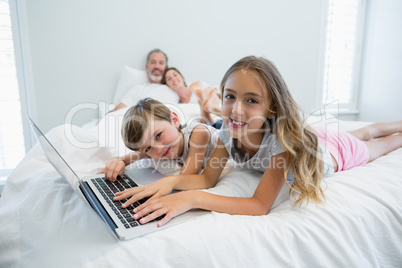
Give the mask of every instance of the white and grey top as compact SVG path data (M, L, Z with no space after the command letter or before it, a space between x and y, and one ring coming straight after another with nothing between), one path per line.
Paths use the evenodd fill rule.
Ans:
M210 135L210 139L204 156L202 168L204 168L215 149L218 139L219 134L219 130L211 126L203 124L195 124L190 127L186 126L182 129L182 131L184 139L184 146L183 153L182 157L178 160L179 165L183 165L186 160L188 156L190 145L190 141L191 135L193 131L196 126L201 125L203 126L209 131Z
M250 158L238 150L235 146L234 139L230 137L227 127L223 124L223 125L219 133L219 137L222 143L224 144L227 151L233 161L232 166L236 168L256 170L262 173L264 173L269 164L272 157L286 151L276 135L272 133L276 124L275 118L265 121L266 127L262 141L256 154ZM328 177L333 175L332 159L328 151L320 142L319 146L321 151L318 153L320 158L322 155L324 162L324 177ZM292 169L287 178L288 182L294 181Z

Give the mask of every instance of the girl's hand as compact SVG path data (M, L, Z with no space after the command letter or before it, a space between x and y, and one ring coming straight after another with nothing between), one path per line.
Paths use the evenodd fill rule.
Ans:
M102 169L100 173L104 173L106 178L111 181L116 181L117 177L118 176L122 174L125 170L125 166L126 166L124 161L119 159L111 159L106 165L104 169Z
M143 204L134 209L135 214L133 219L137 220L140 219L140 223L144 224L157 218L161 216L165 215L157 224L158 228L159 227L163 226L173 218L193 208L191 201L191 192L187 191L164 196L159 198L149 199Z
M143 186L135 187L116 193L116 197L113 198L113 200L118 201L118 200L129 199L121 206L124 208L135 202L144 198L150 197L152 199L166 195L171 193L175 184L173 177L166 177L157 181Z

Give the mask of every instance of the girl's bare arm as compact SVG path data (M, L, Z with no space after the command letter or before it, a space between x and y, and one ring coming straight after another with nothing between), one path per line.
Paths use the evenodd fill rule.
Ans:
M285 157L287 153L282 153L271 158L270 165L266 170L262 177L260 182L253 196L249 198L229 197L217 195L201 191L186 191L149 200L134 210L136 214L134 218L138 219L142 217L141 223L145 223L152 220L157 217L164 215L166 216L157 224L160 226L166 224L170 219L191 209L196 208L231 214L242 215L266 215L272 206L283 186L285 178L284 173Z
M205 156L206 151L211 139L211 135L207 128L202 125L197 125L193 130L190 137L189 144L189 152L181 171L180 174L184 175L195 174L199 174L202 168L202 166Z
M215 149L202 173L198 175L180 175L176 176L175 180L174 189L181 190L204 189L210 188L215 186L228 160L229 156L222 142L221 142L219 138Z
M231 214L250 215L264 215L268 213L275 201L285 182L284 172L285 160L285 153L282 153L275 156L270 159L270 164L264 173L252 197L248 198L243 198L227 197L216 195L206 197L205 192L200 192L196 195L195 202L195 207L204 209Z
M208 162L202 174L181 175L173 176L169 176L150 184L139 187L131 188L117 194L118 196L113 199L116 200L120 200L128 198L130 199L124 204L126 206L146 197L150 197L150 200L169 194L172 189L181 190L206 189L215 186L225 166L228 159L228 154L222 143L219 139L216 148Z

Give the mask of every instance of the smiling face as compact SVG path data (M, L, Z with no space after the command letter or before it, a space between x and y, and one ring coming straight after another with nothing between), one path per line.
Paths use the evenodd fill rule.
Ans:
M150 56L148 61L146 65L146 71L149 79L151 83L160 83L162 79L163 73L167 66L166 58L164 54L160 52L155 52L150 55Z
M180 158L183 153L183 149L184 141L181 133L179 129L180 124L177 116L173 114L172 117L172 123L164 120L155 120L151 118L146 129L145 129L143 137L141 141L140 151L144 152L152 158L157 159L175 159Z
M231 137L239 140L243 144L248 147L253 147L258 146L261 141L264 134L264 122L270 115L267 109L271 103L267 103L263 94L263 85L259 82L254 74L250 72L240 70L233 73L229 76L224 86L223 92L222 113L223 122L227 127Z
M184 80L183 78L176 70L172 69L165 73L165 79L166 83L169 87L175 91L179 91L177 90L185 86Z

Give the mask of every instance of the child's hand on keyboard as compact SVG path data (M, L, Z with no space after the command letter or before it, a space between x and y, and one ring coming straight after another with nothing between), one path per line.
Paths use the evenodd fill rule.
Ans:
M169 177L166 177L157 181L143 186L135 187L116 193L116 197L113 200L117 201L118 200L128 199L123 205L122 207L126 207L136 202L145 198L149 198L151 199L170 194L172 191L175 184L175 179L174 175Z
M164 225L173 218L197 206L195 204L194 193L195 191L184 191L182 192L176 193L151 200L147 200L144 204L142 204L134 209L134 220L138 220L140 224L144 224L154 220L158 220L157 226L160 227ZM163 219L159 219L162 215Z
M125 170L125 166L126 166L124 161L116 158L112 159L106 164L106 165L104 169L102 169L100 173L104 173L106 178L111 181L116 181L117 176L121 175Z

